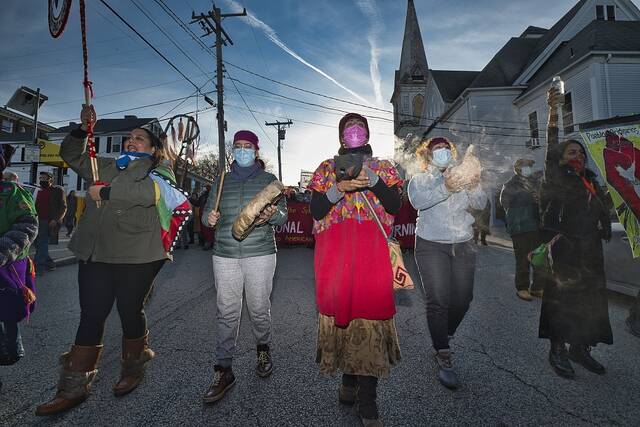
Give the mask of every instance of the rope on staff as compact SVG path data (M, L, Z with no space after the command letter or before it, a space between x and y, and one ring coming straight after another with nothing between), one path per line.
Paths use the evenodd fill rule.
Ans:
M84 76L83 83L85 99L85 104L90 107L92 103L93 93L92 83L89 79L88 68L88 53L86 33L86 23L85 0L80 0L80 9L81 31L82 39L83 61L83 68ZM87 146L89 154L92 177L94 185L100 183L94 138L94 127L93 116L87 127ZM97 200L97 206L100 207L101 203Z

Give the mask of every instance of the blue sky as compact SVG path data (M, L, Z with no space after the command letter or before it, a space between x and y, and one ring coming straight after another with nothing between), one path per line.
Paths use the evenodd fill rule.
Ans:
M226 19L224 25L235 45L224 49L224 58L234 64L292 85L338 98L391 110L390 97L393 90L393 72L398 67L406 12L406 0L217 0L224 12L240 12L239 5L247 8L253 17ZM39 87L49 98L40 112L42 121L61 126L78 117L82 96L82 60L77 0L73 5L67 28L59 39L52 39L48 31L45 2L9 0L0 15L0 103L4 104L18 86ZM510 37L519 35L529 24L549 28L576 3L572 0L507 1L415 0L429 65L434 69L480 70ZM88 1L87 10L90 74L97 97L94 101L98 114L189 96L196 90L122 24L99 1ZM296 184L301 169L312 170L324 159L333 156L337 150L337 126L341 113L294 102L236 83L261 126L251 116L231 81L225 80L225 113L229 128L228 139L236 130L247 128L257 133L261 141L261 154L276 166L275 129L264 126L264 122L291 118L295 123L288 131L283 151L283 171L285 184ZM128 0L106 0L199 86L205 84L203 91L214 91L213 83L204 84L213 74L215 61L166 15L153 0L136 0L198 65L192 63ZM227 66L232 78L282 95L328 107L358 111L362 109L280 86ZM392 156L393 122L378 119L370 121L373 151L380 156ZM163 0L184 21L190 21L192 11L209 11L212 2L205 0ZM204 135L201 150L216 150L217 130L214 111L201 113L199 122ZM129 112L140 117L160 117L178 103L174 102ZM176 112L196 110L197 106L195 97L184 103ZM390 120L391 114L376 112L372 114ZM191 25L193 32L203 34L198 26ZM202 39L209 45L213 45L213 37ZM122 113L103 117L123 117ZM200 108L209 106L199 101Z

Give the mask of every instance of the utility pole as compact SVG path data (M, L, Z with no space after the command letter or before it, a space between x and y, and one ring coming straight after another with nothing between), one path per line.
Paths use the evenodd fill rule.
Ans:
M40 101L40 88L37 88L36 95L36 103L34 119L33 136L34 137L33 142L34 149L38 147L38 117ZM38 161L32 161L30 171L30 182L34 185L36 185L38 176Z
M278 176L280 181L282 181L282 173L281 150L281 142L284 141L286 132L285 126L289 127L294 123L290 119L285 122L280 122L280 121L269 123L265 121L265 125L270 126L277 126L278 132L278 143L277 147L278 161Z
M217 95L217 116L219 152L219 176L221 177L225 170L225 161L226 157L225 140L226 123L224 119L223 96L223 77L224 69L222 55L222 47L234 44L222 26L222 19L228 17L233 17L246 16L246 10L244 7L242 13L224 14L214 4L213 9L206 14L200 13L200 15L192 14L192 19L191 23L199 23L206 36L215 33L216 39L216 73L217 81L216 85Z

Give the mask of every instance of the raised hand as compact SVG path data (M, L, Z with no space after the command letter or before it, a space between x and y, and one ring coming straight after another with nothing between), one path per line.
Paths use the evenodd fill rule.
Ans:
M83 104L80 117L82 122L81 128L86 131L89 127L89 123L95 124L97 117L95 110L93 105L89 105Z

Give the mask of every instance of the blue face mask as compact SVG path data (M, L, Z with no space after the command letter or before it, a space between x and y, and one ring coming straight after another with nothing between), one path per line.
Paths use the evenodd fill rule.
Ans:
M532 171L531 167L527 166L524 166L522 167L520 172L523 177L529 177L532 175Z
M116 161L116 165L118 169L123 170L127 168L130 162L136 160L140 158L151 157L151 154L142 152L132 152L124 151L122 155L118 157Z
M450 149L446 148L438 148L432 152L433 158L432 162L435 166L443 168L448 166L452 160L452 154Z
M255 150L251 148L233 148L233 155L235 160L240 167L247 167L252 166L255 162Z

